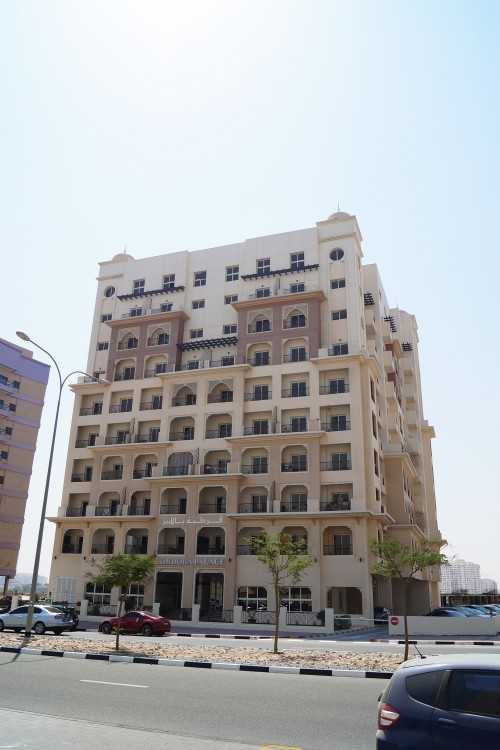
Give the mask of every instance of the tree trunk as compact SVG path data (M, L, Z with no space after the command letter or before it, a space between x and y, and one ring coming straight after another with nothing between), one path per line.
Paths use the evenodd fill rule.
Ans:
M119 623L116 629L116 635L115 648L117 652L119 648L120 624ZM121 618L124 600L122 595L120 595L119 603L118 618Z
M275 619L274 640L273 653L278 654L279 623L280 606L279 595L279 582L276 581L274 586L275 592Z
M404 583L403 602L403 608L404 630L404 661L408 660L409 652L409 644L408 621L408 617L407 613L408 607L408 585L409 581Z

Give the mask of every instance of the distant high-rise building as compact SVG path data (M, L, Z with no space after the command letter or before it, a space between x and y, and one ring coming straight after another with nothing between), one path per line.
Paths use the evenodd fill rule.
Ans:
M173 253L137 260L122 252L100 266L87 370L103 380L83 380L74 386L75 400L62 503L57 516L50 589L58 599L88 599L95 612L116 604L118 593L90 583L87 575L110 554L124 552L155 555L157 573L145 587L133 586L129 593L134 606L158 606L161 613L175 616L199 604L202 618L219 618L236 603L246 610L274 610L279 603L296 613L326 608L372 617L374 605L401 608L403 592L398 583L373 576L370 542L388 535L412 546L430 539L440 545L436 514L431 445L434 431L424 418L419 368L417 323L413 315L388 304L376 265L362 265L361 235L356 217L339 211L314 227L199 251ZM254 556L250 540L264 531L286 533L305 542L314 562L298 586L286 587L276 603L266 572ZM420 614L439 604L439 571L431 571L411 585L410 610Z
M460 559L456 559L441 567L441 594L481 594L481 584L480 567L478 564Z
M15 576L19 549L34 455L47 382L49 374L49 366L34 359L31 351L0 338L0 576L4 576L4 591L7 590L9 580Z
M493 579L485 578L481 578L480 582L481 588L481 594L498 594L498 589L497 582Z

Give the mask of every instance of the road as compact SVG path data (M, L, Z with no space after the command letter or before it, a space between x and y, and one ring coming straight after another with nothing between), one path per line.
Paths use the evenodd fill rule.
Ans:
M377 698L386 683L377 680L211 671L182 668L98 662L9 654L0 654L0 747L28 750L51 750L55 747L83 750L95 750L97 743L108 750L136 749L163 750L266 750L274 745L299 750L372 750L374 745Z
M310 639L293 639L283 638L279 643L280 650L295 650L300 649L323 650L343 652L401 654L403 646L395 644L346 641L325 641ZM272 639L265 639L245 640L226 638L206 638L193 636L187 638L175 636L157 637L129 636L131 645L135 642L142 642L149 643L156 642L167 645L169 641L176 645L184 644L188 647L206 646L204 647L251 648L266 650L270 650L272 643ZM418 649L425 655L467 653L500 653L500 642L494 646L466 646L459 644L449 646L426 644L418 644ZM78 639L103 640L113 641L114 636L109 636L93 631L88 631L84 633L67 633L63 635ZM411 654L418 655L416 648L411 645Z

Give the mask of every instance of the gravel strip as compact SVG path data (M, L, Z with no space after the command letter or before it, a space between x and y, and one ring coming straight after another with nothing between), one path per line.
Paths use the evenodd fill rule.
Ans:
M166 640L165 644L137 642L133 637L121 636L119 654L125 655L212 662L227 662L244 664L267 665L378 671L394 671L402 661L402 656L391 654L324 651L303 649L289 650L276 654L259 649L245 648L229 648L213 646L203 646L191 647L185 643L176 643ZM28 641L20 635L3 632L0 636L0 646L11 647L28 647L47 650L68 652L73 651L91 653L116 653L113 636L102 636L101 640L33 635Z

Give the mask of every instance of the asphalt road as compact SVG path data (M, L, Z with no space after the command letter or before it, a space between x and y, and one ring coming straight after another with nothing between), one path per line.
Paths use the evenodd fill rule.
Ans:
M279 650L295 650L300 649L323 650L345 652L398 654L402 653L403 646L395 644L348 641L325 641L310 639L292 639L284 638L279 641ZM128 636L130 643L139 642L149 643L154 642L165 644L172 643L177 645L184 644L190 647L203 646L245 648L253 648L265 650L270 650L272 643L272 639L265 639L245 640L226 638L208 638L192 636L187 638L175 636L153 637L139 636ZM418 644L418 649L425 655L468 653L500 653L500 642L494 646L466 646L459 644L448 646L425 644ZM104 640L114 641L114 636L109 636L93 631L88 631L84 633L67 633L63 635L79 639ZM415 648L411 646L410 654L419 655Z
M160 750L269 750L275 746L305 750L372 750L374 746L377 698L386 683L376 680L230 672L88 661L8 654L0 654L0 749L51 750L55 747L76 750L94 750L97 744L107 750L137 749Z

